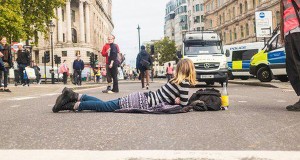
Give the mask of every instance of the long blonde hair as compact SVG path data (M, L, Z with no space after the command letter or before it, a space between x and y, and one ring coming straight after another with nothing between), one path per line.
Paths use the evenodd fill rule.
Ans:
M195 68L193 62L189 59L181 59L177 64L175 76L174 77L171 81L171 82L179 85L179 84L185 80L187 80L190 84L191 85L196 85L196 73Z

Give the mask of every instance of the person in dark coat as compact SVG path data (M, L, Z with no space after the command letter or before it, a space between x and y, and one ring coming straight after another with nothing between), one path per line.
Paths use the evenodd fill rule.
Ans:
M0 43L1 47L0 48L2 48L1 52L2 54L0 56L3 55L1 58L3 62L4 68L6 69L0 70L0 86L1 84L0 92L12 92L7 88L8 84L8 79L9 69L13 66L12 59L11 48L9 44L7 44L7 40L6 37L1 37L0 39ZM2 84L2 75L3 77L3 87Z
M83 68L84 70L84 63L82 59L81 61L81 55L79 54L77 54L77 58L78 59L74 60L73 64L74 76L75 85L81 85L82 81L81 75L82 73Z
M24 86L29 84L29 80L28 79L24 79L24 71L26 67L30 65L30 53L28 51L23 48L23 44L19 43L18 45L17 58L16 60L18 64L19 72L20 79L23 86Z
M145 49L145 46L141 46L141 50L136 59L136 67L138 72L140 72L140 76L142 85L142 88L145 89L144 80L146 77L146 89L149 89L149 72L151 69L152 63L153 63L151 58L150 56Z

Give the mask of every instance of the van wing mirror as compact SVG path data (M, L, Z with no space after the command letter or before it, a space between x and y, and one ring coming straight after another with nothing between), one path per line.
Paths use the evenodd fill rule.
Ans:
M181 50L176 52L178 58L181 59L182 57Z
M227 48L225 55L226 57L230 57L230 52Z

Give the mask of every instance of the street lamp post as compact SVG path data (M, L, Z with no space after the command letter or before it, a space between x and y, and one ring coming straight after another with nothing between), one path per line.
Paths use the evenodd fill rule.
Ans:
M140 43L140 29L141 29L139 25L138 24L138 28L136 29L138 29L138 33L139 43L139 53L140 51L140 46L141 48Z
M51 40L50 44L51 42L51 66L52 64L51 79L53 85L55 83L54 78L54 63L53 58L54 60L54 56L53 53L54 55L53 42L53 34L55 26L53 22L51 21L50 21L49 25Z

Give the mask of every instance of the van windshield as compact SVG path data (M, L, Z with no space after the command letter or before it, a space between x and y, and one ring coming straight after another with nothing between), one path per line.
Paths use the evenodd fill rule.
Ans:
M189 42L185 43L184 51L185 55L196 55L213 54L222 54L222 52L220 42L214 41L199 41L197 42Z

